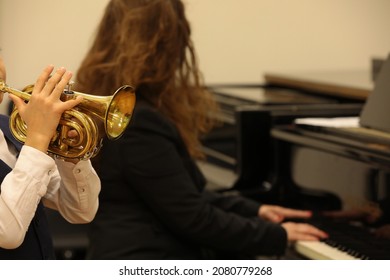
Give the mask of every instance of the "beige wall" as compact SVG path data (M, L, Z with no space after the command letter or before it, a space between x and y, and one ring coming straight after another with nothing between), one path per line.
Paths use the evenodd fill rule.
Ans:
M390 18L387 14L390 9L390 1L386 0L184 0L187 5L187 12L193 28L194 39L205 78L207 83L260 83L265 71L309 71L335 69L356 69L368 68L371 57L385 57L390 50L390 38L389 34ZM20 87L33 82L40 71L45 65L50 63L76 71L81 59L90 43L95 27L108 0L0 0L0 41L1 53L7 65L8 76L7 80L10 85Z

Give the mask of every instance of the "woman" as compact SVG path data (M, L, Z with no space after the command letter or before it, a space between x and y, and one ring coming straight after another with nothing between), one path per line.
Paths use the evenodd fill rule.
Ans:
M270 205L264 205L239 197L228 197L204 191L205 180L194 161L203 157L199 138L212 127L216 105L210 94L204 89L196 60L194 48L190 36L190 27L185 15L183 3L179 0L112 0L108 4L95 39L78 72L77 83L79 91L99 93L105 96L124 83L136 86L137 102L131 125L119 141L104 143L98 163L98 172L102 182L101 204L91 228L91 234L89 256L94 259L187 259L222 258L228 255L251 254L283 255L288 240L315 240L326 237L325 233L307 224L279 223L286 217L309 217L311 212L294 210Z
M100 181L90 161L80 161L76 160L66 161L54 159L47 155L48 147L58 125L62 113L77 105L82 100L78 98L64 102L60 101L60 96L73 74L62 68L57 69L51 77L53 66L47 66L36 81L30 100L27 104L21 99L14 95L10 95L27 127L26 141L23 145L14 139L9 128L9 116L0 115L0 259L54 259L55 255L44 208L48 207L58 211L68 221L74 223L86 223L91 221L95 216L98 206L98 195L100 191ZM3 99L6 75L3 61L0 57L0 103Z

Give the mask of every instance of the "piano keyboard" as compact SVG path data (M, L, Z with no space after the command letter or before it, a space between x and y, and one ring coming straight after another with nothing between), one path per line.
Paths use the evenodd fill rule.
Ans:
M360 258L357 258L332 246L329 245L321 241L299 241L295 243L295 250L300 254L310 259L317 260L357 260Z
M297 241L294 246L296 251L307 258L311 259L322 260L326 259L333 260L367 260L365 259L376 260L382 259L390 260L390 239L381 238L375 237L370 229L364 227L346 223L334 222L327 220L314 220L309 222L329 234L329 238L322 241Z

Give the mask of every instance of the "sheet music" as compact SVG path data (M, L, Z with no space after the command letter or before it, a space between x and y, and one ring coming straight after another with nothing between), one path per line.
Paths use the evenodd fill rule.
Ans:
M299 118L295 120L295 123L298 124L308 125L320 127L360 127L359 122L360 118L358 117L336 117L334 118Z

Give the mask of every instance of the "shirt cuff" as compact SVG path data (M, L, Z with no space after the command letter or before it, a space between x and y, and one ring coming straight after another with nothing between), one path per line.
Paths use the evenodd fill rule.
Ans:
M56 167L54 160L46 154L32 147L24 145L22 148L15 166L15 169L25 172L37 180L43 182L44 185L47 185L50 179L52 173L55 171Z

